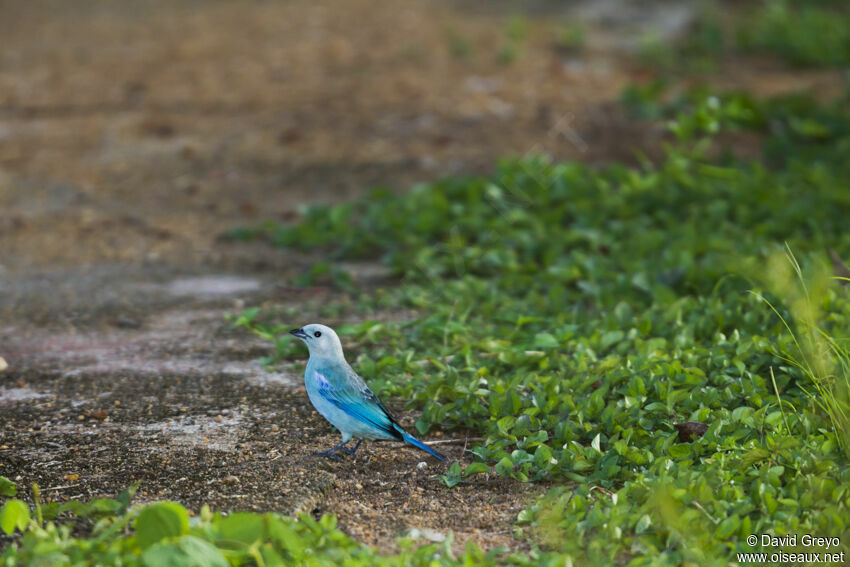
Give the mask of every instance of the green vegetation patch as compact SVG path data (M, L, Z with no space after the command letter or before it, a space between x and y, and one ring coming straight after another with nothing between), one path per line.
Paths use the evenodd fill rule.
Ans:
M0 554L0 565L14 567L29 565L58 566L120 565L130 567L228 567L232 565L253 565L267 567L298 565L323 566L359 566L432 565L435 560L442 565L498 565L503 561L530 565L533 558L511 557L497 550L486 555L472 545L456 557L451 550L451 537L443 544L415 548L410 541L400 540L401 553L391 557L383 557L339 531L334 516L327 515L317 520L308 515L292 518L270 513L262 514L239 512L224 516L210 511L206 505L195 518L179 504L172 502L159 502L140 507L127 507L132 489L115 499L99 499L96 506L74 502L36 506L36 517L31 517L29 507L22 500L10 499L0 508L0 530L7 535L15 534L17 539ZM96 522L88 537L75 537L67 520L56 520L69 515ZM36 486L35 498L38 503L38 490Z
M850 9L846 2L818 0L799 1L769 0L749 18L749 24L739 29L739 43L747 49L778 54L791 63L803 67L847 66L850 62Z
M726 562L737 552L755 551L744 540L750 533L806 533L846 537L849 505L847 331L850 326L850 301L823 265L826 247L850 253L846 219L850 204L846 112L841 104L828 111L814 105L764 104L737 97L707 97L670 124L678 141L660 165L595 169L576 163L551 164L542 159L505 162L490 178L450 179L418 187L402 196L380 191L358 202L310 208L300 224L267 230L271 240L338 260L373 258L386 263L402 283L396 289L363 291L356 303L377 308L412 308L422 315L404 323L367 322L341 328L342 336L363 346L355 364L381 394L407 399L423 412L415 427L423 434L433 427L476 429L487 441L472 449L476 460L465 469L454 465L439 480L452 487L475 473L490 471L522 481L549 481L559 485L519 516L518 532L577 560L642 564L644 555L666 564ZM763 132L766 146L782 153L776 164L711 158L709 137L729 126ZM824 124L826 141L814 158L802 148L818 147L803 128L789 132L772 120L779 115L796 125ZM275 330L252 311L239 323L274 339ZM293 356L281 338L280 356ZM788 249L806 259L800 267Z
M806 68L840 68L850 66L850 5L840 0L766 0L752 3L708 3L701 7L693 24L675 45L656 35L649 34L641 39L637 61L660 72L673 75L711 74L717 71L719 62L735 54L752 53L771 55L795 67Z

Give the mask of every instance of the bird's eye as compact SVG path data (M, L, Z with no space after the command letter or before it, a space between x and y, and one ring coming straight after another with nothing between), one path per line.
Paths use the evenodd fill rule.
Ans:
M321 337L322 333L319 331L317 331L314 333L314 337L318 338Z

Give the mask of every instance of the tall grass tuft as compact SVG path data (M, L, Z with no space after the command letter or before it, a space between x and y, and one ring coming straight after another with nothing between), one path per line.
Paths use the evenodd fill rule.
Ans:
M787 306L791 318L786 318L777 306L760 294L756 294L776 314L791 337L793 347L776 353L782 359L800 369L808 380L811 388L802 385L798 385L828 416L845 454L850 459L850 351L846 338L838 338L823 328L823 299L836 279L845 279L832 277L824 266L815 267L807 278L790 247L786 244L785 252L774 256L770 259L767 272L772 290Z

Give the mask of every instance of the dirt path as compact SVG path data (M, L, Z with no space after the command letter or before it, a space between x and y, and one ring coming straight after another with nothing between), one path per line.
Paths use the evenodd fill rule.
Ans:
M445 467L417 452L385 444L367 444L354 461L331 462L310 453L337 443L339 437L309 406L302 386L301 367L264 368L257 359L269 352L267 343L228 329L224 316L237 312L243 303L288 303L296 299L260 277L206 275L158 282L112 282L132 289L133 305L146 305L145 315L125 313L74 329L57 329L23 323L0 330L0 341L12 366L0 379L0 410L4 419L0 437L0 473L26 485L37 481L49 501L115 495L132 482L142 484L137 500L175 499L196 510L205 502L219 510L247 509L339 514L343 528L364 541L387 548L399 534L414 528L432 538L454 530L461 545L470 538L482 545L520 545L510 538L510 526L529 495L541 489L492 479L449 492L431 478ZM307 321L317 317L311 305L327 296L293 301ZM442 449L454 459L464 459L461 445ZM402 421L411 428L414 415Z
M357 0L345 3L252 3L249 9L232 3L209 2L200 10L192 3L148 2L135 6L104 2L1 4L0 33L5 38L0 80L0 233L5 248L2 263L8 271L32 265L71 266L92 262L248 263L220 250L215 238L225 229L270 218L290 219L299 203L348 199L377 184L402 189L416 182L456 173L490 170L496 157L546 151L556 156L589 159L629 157L633 150L620 142L625 120L609 106L630 76L618 51L593 50L576 57L555 48L562 24L545 13L519 19L506 12L457 11L448 4L406 3L389 8L380 2ZM500 62L500 49L515 45L514 61ZM562 22L572 21L557 7Z
M337 463L314 459L309 451L335 444L338 435L308 406L297 367L271 371L258 364L270 347L245 333L227 331L225 316L257 303L292 307L293 325L311 321L315 293L285 286L310 260L263 246L221 241L224 231L268 219L292 220L301 204L349 199L378 184L399 190L440 176L489 170L498 157L546 152L556 157L595 161L632 159L635 149L654 146L661 133L629 121L615 103L623 86L644 75L626 61L641 34L672 35L684 32L693 13L683 2L652 2L635 14L627 2L531 2L524 17L511 13L510 3L480 5L463 2L230 3L226 2L61 2L0 4L0 353L11 366L0 374L0 473L26 485L37 481L49 500L112 496L133 482L141 482L140 500L175 499L195 509L205 502L220 510L246 509L337 513L343 528L365 542L389 550L395 536L415 527L432 539L454 530L456 541L521 548L510 532L517 514L540 488L486 478L449 492L431 478L442 467L412 451L374 443L354 462ZM590 38L581 50L572 49L559 38L577 21ZM450 458L463 459L461 446L445 447Z
M48 500L83 499L116 493L134 481L141 484L139 500L175 499L196 510L205 502L215 509L277 510L285 513L338 512L346 529L373 544L389 545L393 537L413 527L445 534L448 529L490 545L503 539L489 540L486 532L505 531L531 488L506 490L504 481L483 482L449 494L430 478L443 467L415 452L384 445L371 445L353 462L336 463L312 456L310 451L337 443L337 436L307 404L298 367L267 371L257 360L269 347L257 339L227 331L224 316L234 311L234 298L252 302L275 298L275 288L261 279L205 276L137 285L136 298L144 297L150 313L142 321L125 316L111 325L92 325L64 332L25 325L4 329L0 337L13 368L4 374L0 391L3 426L0 436L0 473L26 484L38 481ZM460 498L488 515L461 505L440 509L445 498ZM450 447L445 451L459 460L462 447ZM180 305L169 305L179 296Z

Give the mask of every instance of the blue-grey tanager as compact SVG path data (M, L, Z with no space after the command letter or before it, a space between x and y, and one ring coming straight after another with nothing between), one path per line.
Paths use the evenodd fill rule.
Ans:
M319 324L311 324L289 331L308 346L310 356L305 373L305 385L309 398L316 410L342 434L342 442L330 449L319 454L336 458L335 452L341 450L353 456L363 439L372 440L381 439L403 441L431 454L442 462L447 458L426 445L403 430L396 420L384 405L345 360L340 340L332 328ZM359 441L352 450L344 446L354 437Z

